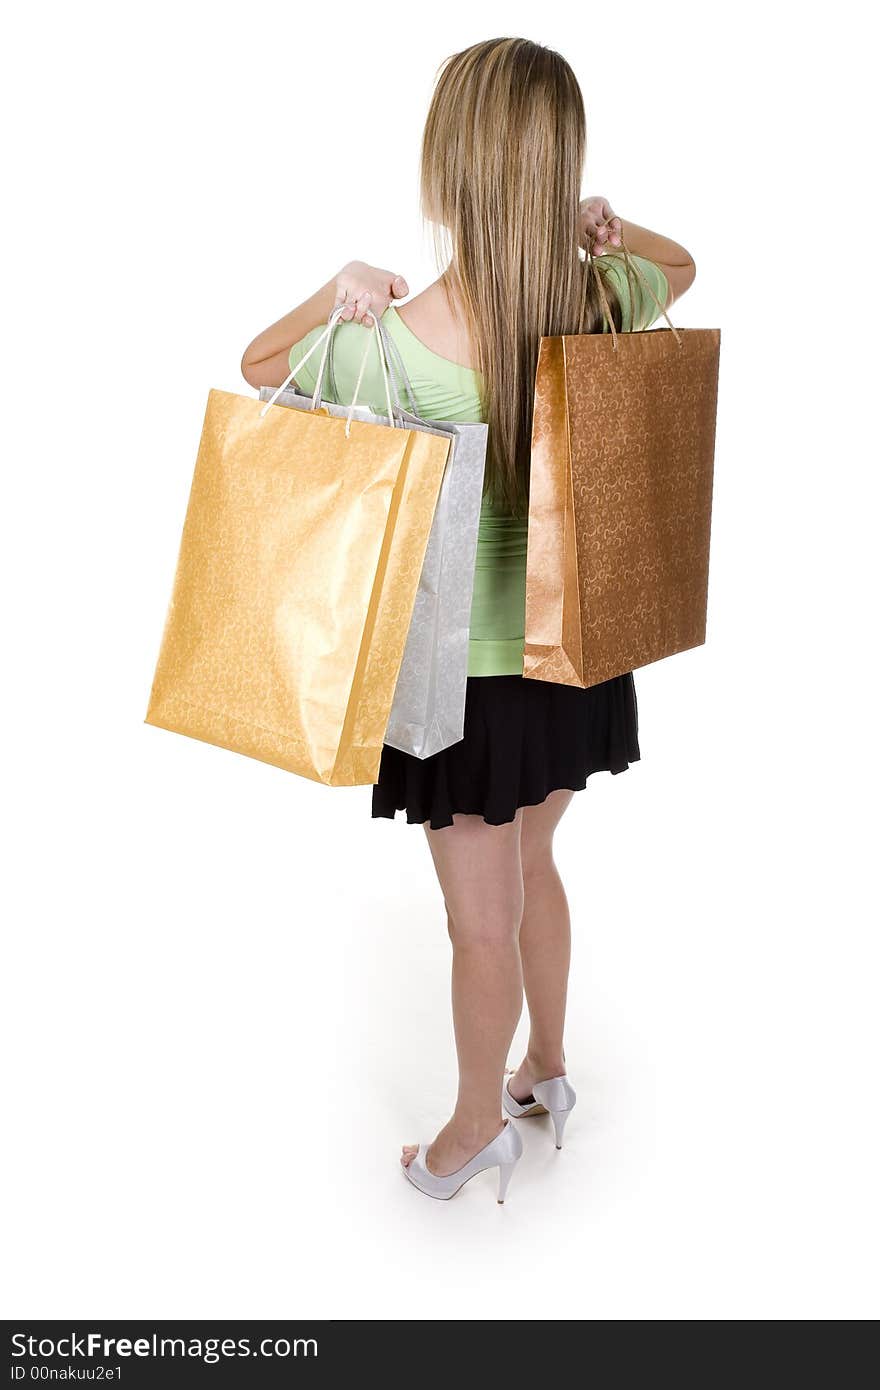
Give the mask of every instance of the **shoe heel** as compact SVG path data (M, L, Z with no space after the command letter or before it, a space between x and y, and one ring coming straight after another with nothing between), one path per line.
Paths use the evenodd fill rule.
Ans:
M503 1205L512 1175L516 1166L516 1161L509 1163L505 1163L499 1164L499 1182L497 1203Z
M563 1136L565 1127L571 1112L570 1110L564 1110L562 1111L552 1111L551 1113L555 1134L555 1142L557 1150L563 1149Z

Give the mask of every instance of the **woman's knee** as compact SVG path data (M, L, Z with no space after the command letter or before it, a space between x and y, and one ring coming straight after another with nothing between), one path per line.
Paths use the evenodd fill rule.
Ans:
M522 919L524 897L520 849L520 826L517 822L498 827L488 825L478 816L457 817L455 826L428 833L428 840L444 899L449 933L454 945L475 942L501 944L516 938Z
M523 915L524 897L522 893L512 893L486 900L457 904L454 915L447 909L447 920L450 937L455 947L495 949L500 949L516 943Z

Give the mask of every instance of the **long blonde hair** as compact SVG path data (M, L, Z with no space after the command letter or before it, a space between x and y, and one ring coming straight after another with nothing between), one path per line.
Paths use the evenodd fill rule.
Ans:
M555 51L519 37L482 41L448 58L439 70L423 136L421 166L422 215L433 224L438 260L447 266L444 282L452 304L458 306L468 322L483 384L485 417L489 423L485 490L495 503L513 516L524 516L527 506L534 378L540 336L601 331L602 316L594 274L579 250L579 204L586 145L586 121L581 89L569 64ZM615 327L621 328L619 300L603 275Z

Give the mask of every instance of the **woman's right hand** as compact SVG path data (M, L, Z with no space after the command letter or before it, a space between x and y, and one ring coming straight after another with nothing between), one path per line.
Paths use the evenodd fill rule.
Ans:
M581 243L595 256L601 256L605 254L607 243L616 248L621 245L622 229L621 220L604 197L596 196L581 201L579 210L580 216Z
M405 297L410 291L404 276L357 261L351 261L336 276L336 306L345 305L340 318L346 321L352 320L370 328L373 323L373 311L380 317L394 300Z

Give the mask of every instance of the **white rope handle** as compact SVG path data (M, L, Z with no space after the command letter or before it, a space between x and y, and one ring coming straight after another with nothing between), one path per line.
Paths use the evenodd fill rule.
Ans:
M261 419L294 378L298 370L305 365L324 342L325 348L321 363L319 367L316 388L320 388L326 356L327 344L338 319L337 310L334 309L323 332L308 351L291 370L285 379L263 406L260 412ZM313 398L313 409L315 403Z
M390 428L395 428L395 421L391 398L388 365L386 361L384 344L382 338L377 316L373 313L373 325L385 390L386 401ZM358 376L355 387L354 396L348 411L346 422L345 435L349 437L351 424L361 387L370 345L368 341L361 360Z
M347 413L345 429L345 435L347 439L350 435L351 424L356 407L361 387L367 359L371 345L371 338L369 337L362 355L357 378L354 390L354 394Z
M264 417L270 408L289 385L299 371L323 344L323 350L316 376L316 384L312 399L312 410L318 408L333 333L346 306L340 303L332 310L326 327L311 347L295 365L281 384L263 406L260 412L260 418ZM392 404L388 371L378 318L373 313L373 323L382 372L390 427L396 428ZM353 399L347 413L345 435L349 437L352 420L361 387L367 359L371 345L368 339L361 361Z

